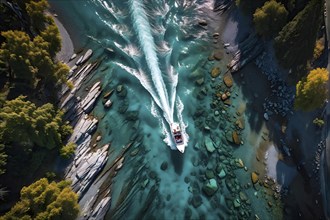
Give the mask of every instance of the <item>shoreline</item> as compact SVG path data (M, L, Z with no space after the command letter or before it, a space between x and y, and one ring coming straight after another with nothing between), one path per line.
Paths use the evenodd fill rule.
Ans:
M73 54L74 54L74 50L75 50L73 42L67 30L59 18L52 13L50 11L49 14L53 19L55 23L58 28L61 38L61 49L56 55L57 60L61 61L69 65L69 61Z

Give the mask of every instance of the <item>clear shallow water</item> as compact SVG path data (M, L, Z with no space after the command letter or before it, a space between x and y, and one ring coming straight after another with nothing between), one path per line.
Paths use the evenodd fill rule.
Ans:
M138 0L120 1L99 1L95 0L83 1L54 1L52 3L65 25L73 28L69 30L77 47L93 48L94 58L101 57L105 59L90 81L86 83L86 87L90 86L96 81L102 81L104 92L122 85L127 89L127 97L120 97L115 93L111 98L114 104L110 110L105 111L101 98L95 108L94 113L99 119L98 133L102 134L100 145L111 142L109 164L117 157L121 150L133 137L138 137L139 143L133 145L134 149L139 149L139 153L135 156L126 155L123 167L113 180L111 206L107 219L182 219L189 216L193 219L223 219L234 218L239 215L240 209L229 210L224 199L230 198L231 203L239 194L230 194L224 180L218 180L219 189L213 197L208 197L200 190L206 181L205 170L215 170L218 165L225 167L214 152L211 156L205 152L204 139L206 135L196 127L193 117L198 107L208 108L211 101L211 93L201 101L195 98L199 91L191 75L199 72L207 81L213 63L206 61L211 48L207 30L197 25L199 19L209 19L205 15L211 15L212 1L142 1ZM185 132L186 150L184 154L171 150L173 146L169 137L169 124L172 120L179 121ZM224 134L220 129L215 129L213 134L217 136L219 147ZM249 180L243 170L238 172L230 179L234 180L236 175L245 178L244 184ZM109 58L105 52L105 47L115 50L116 56ZM199 196L202 203L197 209L193 207L192 200ZM137 113L138 120L128 120L129 113ZM160 167L164 161L169 165L164 172ZM118 113L123 106L128 106L125 114ZM225 61L220 68L225 69ZM252 191L247 193L252 195Z

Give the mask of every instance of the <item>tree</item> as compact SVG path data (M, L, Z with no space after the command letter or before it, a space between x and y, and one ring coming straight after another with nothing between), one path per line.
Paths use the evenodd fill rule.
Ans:
M283 4L276 2L276 0L270 0L265 3L261 8L257 8L254 14L253 15L253 19L257 33L266 37L272 37L278 34L279 32L283 27L286 23L288 13L286 9Z
M20 31L15 31L9 30L11 31L2 32L1 35L6 38L6 41L2 43L0 50L0 62L4 63L8 66L10 77L25 81L29 84L34 84L35 80L35 76L38 71L38 69L33 63L30 58L33 52L34 47L33 42L30 41L30 37L24 32Z
M4 173L5 173L6 170L5 167L7 160L7 155L5 151L5 147L4 145L0 143L0 175Z
M6 101L0 113L0 118L2 122L0 126L3 141L6 145L13 142L25 146L25 145L29 146L36 145L40 147L44 147L48 149L52 149L56 147L61 148L63 139L71 132L72 128L67 123L63 122L62 117L63 113L61 111L57 111L52 104L46 104L38 107L33 103L25 100L25 96L20 96L12 101Z
M40 35L49 45L47 49L52 58L53 57L55 56L57 52L59 52L61 48L61 37L58 29L54 21L52 19L50 23L46 28L46 29L41 32Z
M26 10L28 14L31 19L32 23L37 30L43 30L45 26L45 23L50 20L49 19L47 15L44 12L49 6L48 2L45 0L33 0L35 1L30 1L27 3L26 4Z
M324 68L318 68L313 70L308 74L307 78L300 81L298 83L296 86L296 90L295 109L301 109L306 111L310 111L315 109L321 107L327 97L328 93L327 86L327 82L329 79L329 72Z
M286 24L279 34L275 39L274 46L277 57L282 65L286 68L296 68L300 66L305 67L309 59L313 57L313 53L314 47L316 41L317 33L320 27L323 9L323 2L318 0L311 0L305 7L305 8L296 15L293 20Z
M65 158L69 158L73 155L76 148L77 147L75 143L71 142L68 143L68 144L61 148L60 152L61 156Z
M43 32L32 40L30 38L25 32L17 31L8 31L0 33L6 38L6 41L2 43L0 50L0 66L7 66L10 74L11 78L25 82L34 89L38 80L42 80L47 83L49 82L56 85L56 84L66 82L66 77L69 72L69 68L63 63L57 63L53 61L53 58L59 50L61 46L61 43L56 26L49 25Z
M11 209L11 210L2 217L3 220L20 219L54 219L73 220L77 218L79 211L78 198L77 194L72 191L69 185L71 184L68 181L54 182L49 183L46 178L43 178L26 187L23 187L20 194L20 199Z

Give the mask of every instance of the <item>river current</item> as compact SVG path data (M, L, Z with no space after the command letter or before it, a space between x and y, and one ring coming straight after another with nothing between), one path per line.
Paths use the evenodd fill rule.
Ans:
M50 0L52 7L59 16L61 21L68 30L76 48L92 48L94 52L93 57L103 61L89 81L85 82L85 89L101 80L103 92L123 86L127 93L124 97L112 95L111 99L113 104L110 110L104 109L101 98L92 113L99 119L97 134L103 135L99 145L111 143L109 159L109 164L116 158L124 145L135 139L139 141L137 155L125 157L124 165L112 181L111 194L111 207L105 219L224 219L235 218L240 215L252 217L243 209L229 210L225 200L236 201L226 187L220 186L216 196L210 197L204 195L201 188L208 181L204 175L205 171L218 168L215 157L209 157L198 150L204 147L205 133L195 126L197 107L208 108L212 97L197 98L196 82L194 77L209 74L212 64L207 61L212 45L212 35L206 27L198 23L203 20L210 20L212 15L213 1L137 0L88 0L84 1L72 0L60 1ZM178 122L182 130L185 149L184 155L177 151L170 133L170 124L174 122ZM238 184L232 175L233 185ZM109 49L114 51L113 55L108 54ZM226 69L224 62L220 68ZM87 192L92 196L94 191Z

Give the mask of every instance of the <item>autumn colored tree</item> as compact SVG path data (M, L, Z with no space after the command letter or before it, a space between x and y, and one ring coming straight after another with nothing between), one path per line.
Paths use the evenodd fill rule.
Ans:
M263 36L268 37L272 37L278 34L285 24L286 24L288 13L286 9L283 4L279 3L275 0L271 0L266 2L265 3L261 8L257 8L254 14L253 15L253 19L257 33Z
M26 187L23 187L20 194L20 200L11 209L11 210L0 218L4 220L21 219L49 219L68 220L72 220L76 219L79 213L78 197L77 194L72 191L70 187L70 183L68 181L54 182L50 182L45 178L43 178Z
M4 144L15 143L25 146L31 146L35 145L41 147L52 149L56 147L60 148L63 146L62 142L67 135L69 135L72 129L67 123L63 122L62 117L63 113L61 111L57 111L52 104L46 104L38 107L33 103L25 100L25 96L19 96L17 99L6 101L0 112L0 120L2 121L0 125L2 140Z
M305 67L308 60L312 58L318 31L320 27L321 23L324 2L317 0L311 0L305 7L305 8L296 15L293 20L286 24L275 39L274 46L277 57L282 65L286 68L293 68L295 69L300 66Z
M329 72L324 68L318 68L313 70L308 74L307 78L300 81L298 83L296 86L296 91L295 108L307 111L310 111L315 109L321 107L326 99L328 94L327 83L329 79Z

